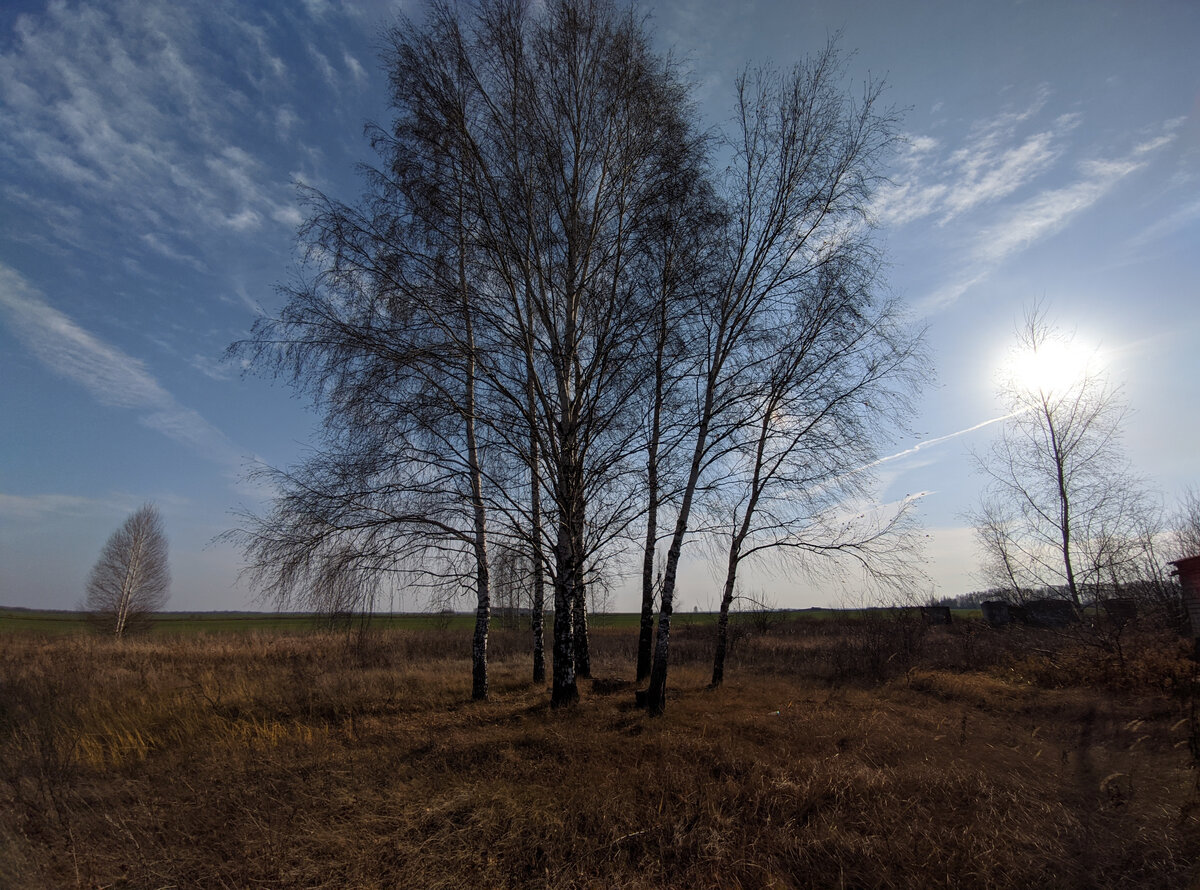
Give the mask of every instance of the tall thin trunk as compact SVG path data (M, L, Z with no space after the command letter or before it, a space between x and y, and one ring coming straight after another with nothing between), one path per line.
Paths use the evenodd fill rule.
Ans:
M531 497L531 526L530 533L533 591L531 607L531 623L533 655L532 676L534 683L541 684L546 680L544 626L545 594L545 578L542 536L540 453L535 421L536 416L536 403L535 399L532 332L532 303L527 300L526 313L527 338L526 345L526 399L530 430L529 458Z
M750 484L750 492L740 524L732 533L728 555L726 579L723 592L718 623L713 672L711 686L715 688L723 682L725 661L728 647L728 633L729 613L735 591L737 570L740 563L742 546L750 532L754 515L763 487L763 470L766 446L770 431L771 417L777 404L773 395L764 407L755 454L754 466Z
M563 416L559 423L559 452L556 458L558 521L556 548L554 648L552 707L561 707L575 703L578 699L575 664L574 602L582 582L582 556L577 547L582 538L582 468L579 464L577 423L570 376L574 362L566 361L560 368L560 399L563 406ZM571 313L568 312L568 341L574 334Z
M682 547L690 518L690 511L703 466L708 444L708 435L713 417L717 386L723 364L726 330L723 321L718 330L712 355L716 357L706 376L705 390L687 482L685 486L667 557L660 596L660 612L654 654L646 700L647 711L654 716L661 715L665 709L665 703L671 618L673 613L673 599Z
M581 578L581 583L577 584L572 606L575 656L575 671L578 678L591 679L590 653L586 599L586 587Z
M486 699L489 693L487 655L490 619L490 585L486 535L486 522L482 499L481 475L477 458L473 417L469 416L467 432L469 469L471 480L474 521L474 537L473 546L475 551L477 599L476 618L472 644L472 698L476 700ZM473 398L469 395L467 401L469 411Z
M673 611L673 593L683 535L681 533L669 548L664 577L654 654L646 700L647 709L650 715L655 716L661 715L665 709L665 703L670 630ZM689 499L685 492L685 502Z
M576 681L574 651L572 604L573 593L575 589L573 548L568 522L565 516L560 516L555 552L556 558L556 570L554 584L554 600L553 679L551 706L555 708L571 705L577 702L579 697Z
M473 544L476 566L477 605L475 627L472 642L472 699L485 700L489 692L487 664L487 654L490 618L490 584L487 552L486 515L483 502L482 479L476 435L475 348L462 240L458 260L459 287L462 306L466 354L464 388L465 428L473 517ZM460 212L460 233L462 230L462 221Z
M650 675L653 646L654 614L654 588L653 565L657 532L657 473L652 463L646 535L643 558L642 575L642 593L636 673L636 679L639 684Z
M701 472L711 418L715 386L715 369L709 375L701 417L687 483L685 487L666 562L661 593L659 618L649 685L646 697L647 711L654 716L661 715L665 709L666 684L668 669L669 640L675 587L683 541L687 531L691 507Z
M734 592L736 580L737 557L734 552L734 546L732 542L728 559L726 579L721 604L717 627L717 632L712 679L710 685L714 688L722 684L724 676L724 669L728 646L728 629L730 609Z
M546 681L544 620L545 612L545 573L543 559L540 501L540 494L536 481L531 505L532 521L532 543L531 550L533 593L531 607L532 655L532 678L534 683L542 684Z
M128 618L132 603L133 594L141 568L141 563L144 543L142 534L139 530L135 535L128 565L122 581L122 589L116 612L116 623L114 635L118 639L122 638L128 623Z
M582 553L584 508L583 485L583 471L578 451L577 427L570 413L564 422L558 473L560 488L555 498L559 504L556 549L555 604L553 684L551 700L552 708L574 704L578 699L576 664L576 648L578 641L575 634L574 605L583 588L583 558Z
M554 349L555 373L559 406L556 464L556 502L558 517L556 551L554 663L551 705L556 708L571 705L578 701L575 664L574 601L582 585L583 557L581 549L584 513L583 470L580 448L580 415L577 370L579 359L579 319L581 297L576 282L579 259L576 242L578 236L576 207L570 206L566 223L567 252L565 266L563 328L561 339ZM578 171L574 171L570 193L578 195Z
M658 467L663 405L664 367L663 357L666 339L665 300L660 300L659 325L656 347L654 399L650 440L647 459L647 515L642 568L642 593L636 673L636 682L641 683L651 673L654 624L654 587L653 566L658 534L657 526L659 499Z
M1057 432L1052 414L1043 397L1042 407L1051 439L1051 453L1055 464L1058 493L1061 542L1061 550L1069 593L1076 608L1081 608L1081 600L1078 590L1071 553L1070 500L1066 485L1064 464L1065 458L1060 449Z

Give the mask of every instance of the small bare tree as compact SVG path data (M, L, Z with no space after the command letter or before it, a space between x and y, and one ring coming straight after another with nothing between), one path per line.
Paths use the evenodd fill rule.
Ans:
M829 257L807 293L797 293L790 323L780 323L756 394L745 397L756 408L751 422L734 433L724 479L715 487L727 551L726 575L718 620L712 686L723 683L729 615L742 562L771 553L802 569L817 570L817 563L836 573L842 564L856 564L880 584L904 587L914 573L916 553L908 498L891 510L853 508L870 503L874 466L890 429L910 410L908 395L921 380L923 362L919 333L908 328L897 305L873 299L874 269L859 264L872 253L865 244L846 249L856 263L839 263Z
M1138 518L1147 514L1143 484L1131 472L1119 442L1127 410L1119 389L1089 367L1078 367L1070 375L1055 369L1043 379L1020 374L1020 363L1041 363L1070 346L1070 337L1050 324L1041 308L1035 305L1026 315L1016 339L1017 371L1001 383L1000 394L1010 414L999 437L987 454L975 456L980 469L989 480L980 511L972 517L992 571L986 580L1011 588L1016 596L1023 587L1061 589L1078 608L1086 592L1097 595L1102 588L1118 582L1142 549Z
M1172 559L1180 559L1200 555L1200 489L1189 487L1184 492L1180 499L1178 510L1172 517L1170 550Z
M149 616L161 608L168 598L170 579L167 542L158 510L153 504L146 504L132 514L106 542L88 580L85 606L97 626L119 638L148 626Z

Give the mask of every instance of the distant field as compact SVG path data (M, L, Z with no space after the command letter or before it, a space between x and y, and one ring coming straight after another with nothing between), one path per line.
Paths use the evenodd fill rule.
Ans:
M151 635L186 635L199 633L254 632L323 632L332 629L344 629L357 624L358 619L335 619L310 613L225 611L221 612L164 612L154 618ZM57 635L87 633L86 616L79 611L0 608L0 633L17 632ZM418 613L383 613L370 617L372 628L418 630L422 629L463 630L473 627L474 615L465 611L452 614ZM777 614L790 620L798 619L823 621L838 617L860 617L871 610L814 609L784 610ZM638 627L640 616L636 613L601 613L589 616L590 625L601 628L629 629ZM716 612L679 612L672 618L675 627L701 626L715 622ZM952 612L957 619L980 618L979 610L956 610ZM495 612L492 623L498 628L513 624L513 620ZM758 613L737 613L735 620L754 621L759 619ZM552 627L547 613L547 632ZM528 618L519 618L522 625Z
M326 616L302 613L258 612L164 612L154 618L151 635L185 635L199 633L252 632L320 632L357 625L358 619L331 619ZM18 631L54 635L88 633L86 617L82 612L70 611L0 608L0 633ZM423 629L462 630L472 628L475 619L472 613L460 612L450 615L427 613L387 613L370 616L371 628L419 630ZM590 623L595 627L636 628L640 619L637 613L608 613L589 616ZM716 619L712 613L681 613L675 617L675 623L682 626L710 623ZM513 621L495 613L492 624L500 627Z
M331 619L327 616L304 613L269 612L164 612L154 618L151 635L183 635L199 633L306 631L320 632L346 627L357 619ZM82 612L0 608L0 632L24 631L54 635L86 633L88 629L86 617ZM426 613L384 614L371 616L371 627L403 629L465 629L472 625L474 618L469 614L438 615Z

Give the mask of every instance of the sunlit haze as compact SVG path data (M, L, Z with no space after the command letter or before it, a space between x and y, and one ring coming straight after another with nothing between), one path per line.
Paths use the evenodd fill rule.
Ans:
M0 10L0 605L73 609L106 539L139 505L156 503L169 541L175 610L256 608L237 549L215 538L269 502L270 491L246 473L256 465L292 466L314 441L318 417L285 384L244 374L224 350L284 303L276 289L296 272L296 232L307 211L296 186L306 184L348 201L363 193L355 165L373 161L363 123L388 123L388 82L376 55L380 28L399 12L421 15L417 2L330 0L179 3L172 0L15 0ZM1105 373L1122 387L1132 410L1122 440L1132 463L1169 504L1186 485L1197 485L1200 389L1200 2L1029 3L1023 0L748 2L660 0L640 5L660 51L670 52L691 84L702 126L721 129L730 119L735 78L748 64L790 65L837 34L851 57L846 88L856 93L869 76L887 79L886 101L902 112L902 141L870 206L891 292L903 299L926 334L935 376L917 400L915 417L875 466L877 505L917 498L925 554L923 595L947 596L978 588L975 546L964 513L977 503L981 486L968 450L985 450L1006 411L996 396L996 374L1027 308L1038 302L1061 329L1078 332L1078 348L1055 347L1014 368L1027 385L1056 389L1079 374L1080 348L1102 349ZM781 606L804 607L853 599L859 587L852 570L844 587L772 562L744 572L744 591ZM686 558L677 609L716 609L721 580L703 548L693 545ZM636 560L630 559L613 607L636 610ZM425 601L400 595L390 606L420 610Z
M1061 396L1090 376L1103 372L1101 360L1096 350L1072 338L1056 337L1040 344L1035 348L1018 349L1013 351L1001 373L1002 378L1008 378L1020 389L1047 396Z

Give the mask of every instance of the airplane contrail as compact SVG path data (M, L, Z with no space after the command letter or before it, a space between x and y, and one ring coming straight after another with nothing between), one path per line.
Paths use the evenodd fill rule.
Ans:
M909 448L891 455L883 457L863 466L860 470L864 470L917 452L923 449L977 430L995 423L1006 420L1023 413L1028 409L1023 408L1017 411L983 421L971 426L954 432L920 442Z

